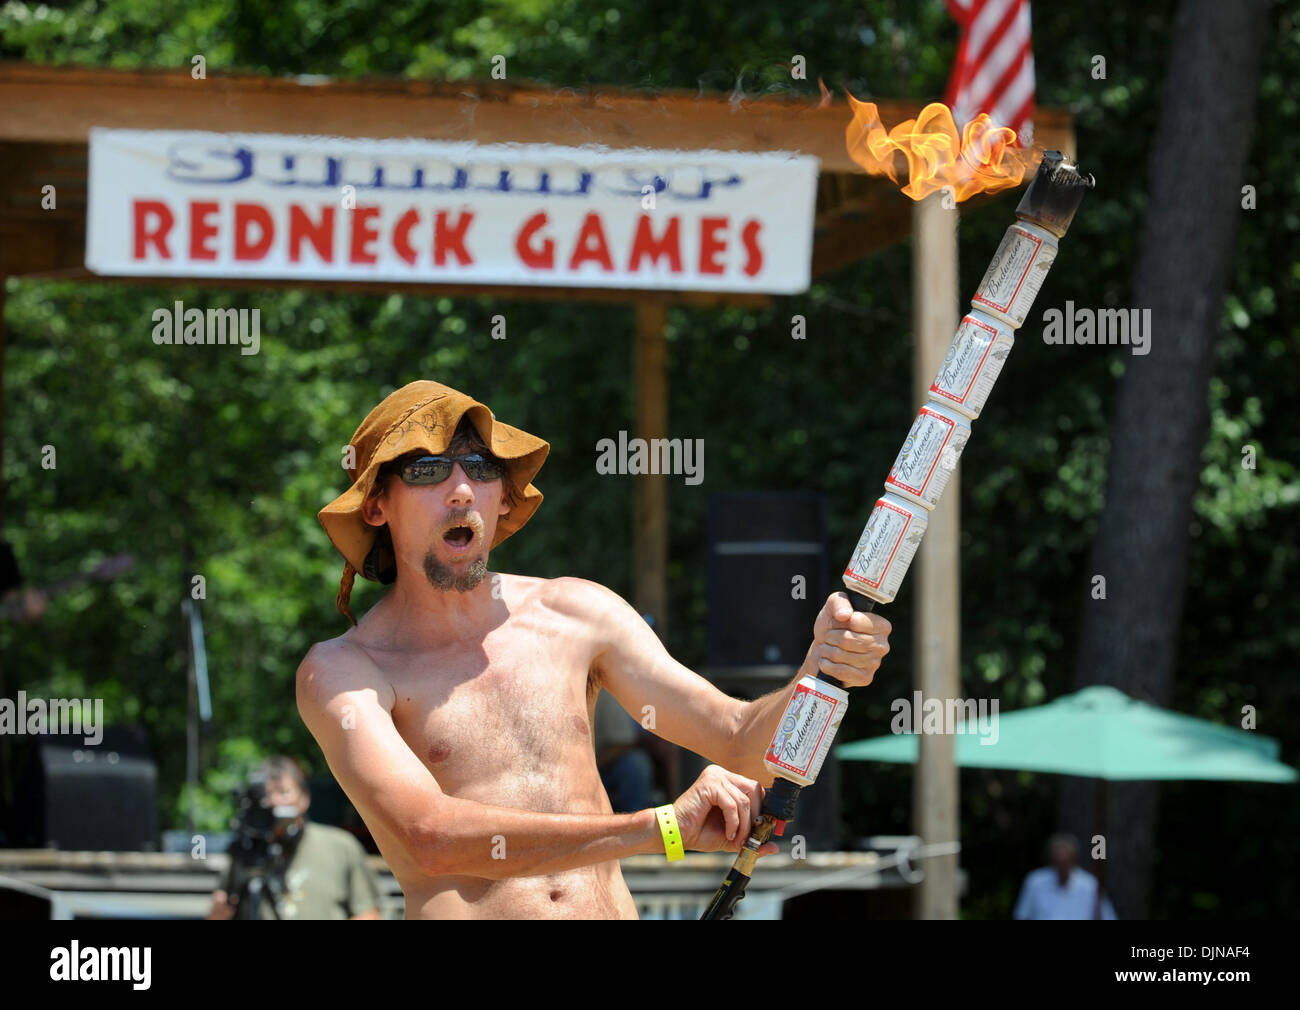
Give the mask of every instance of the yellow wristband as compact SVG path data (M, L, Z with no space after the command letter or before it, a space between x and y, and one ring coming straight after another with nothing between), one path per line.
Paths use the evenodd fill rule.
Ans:
M660 828L668 861L680 860L684 858L684 849L680 831L676 822L675 811L672 803L655 808L655 812Z

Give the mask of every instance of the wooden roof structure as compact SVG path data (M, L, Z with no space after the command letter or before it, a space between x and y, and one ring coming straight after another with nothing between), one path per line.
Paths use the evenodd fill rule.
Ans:
M911 202L888 180L866 176L846 154L845 129L851 117L843 95L825 104L787 97L740 99L717 93L635 92L604 88L582 91L500 82L442 83L414 80L346 80L218 75L195 81L187 70L124 71L0 62L0 159L8 181L0 195L0 275L94 280L84 265L88 136L90 127L258 132L376 138L417 138L492 143L602 144L611 148L706 149L753 152L792 150L820 158L811 276L817 279L906 237L912 228ZM280 281L213 281L213 285L414 292L532 299L631 302L648 295L644 291L554 287ZM1046 147L1074 153L1072 118L1063 110L1039 109L1036 114L1037 140ZM771 295L655 291L653 296L672 305L765 304ZM917 116L923 102L878 100L883 120L890 123ZM41 209L41 187L57 186L57 208ZM176 278L132 279L133 283L178 283Z

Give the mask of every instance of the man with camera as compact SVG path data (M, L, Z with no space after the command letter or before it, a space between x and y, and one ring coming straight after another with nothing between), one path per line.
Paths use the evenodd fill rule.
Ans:
M304 816L311 800L306 777L297 762L287 757L274 757L263 763L242 792L230 854L230 865L220 890L214 891L210 919L380 919L378 888L365 862L365 852L355 837L340 828L309 822Z

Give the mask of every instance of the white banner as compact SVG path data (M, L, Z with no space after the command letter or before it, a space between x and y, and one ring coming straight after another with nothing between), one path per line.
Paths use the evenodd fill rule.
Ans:
M600 148L163 131L96 129L90 131L86 266L97 274L524 285L796 293L808 288L818 159L784 152L759 154L710 151L616 151Z

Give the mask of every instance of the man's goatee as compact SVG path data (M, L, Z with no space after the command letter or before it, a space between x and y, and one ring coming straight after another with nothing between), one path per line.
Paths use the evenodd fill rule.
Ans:
M470 592L486 579L487 571L486 560L481 556L473 561L463 572L457 574L448 566L439 561L431 550L424 559L424 571L429 582L436 589L443 591Z

